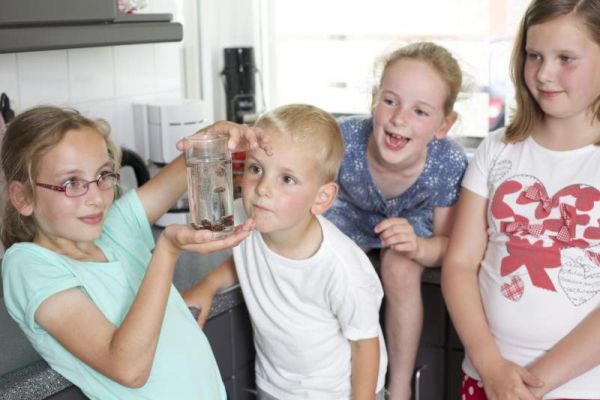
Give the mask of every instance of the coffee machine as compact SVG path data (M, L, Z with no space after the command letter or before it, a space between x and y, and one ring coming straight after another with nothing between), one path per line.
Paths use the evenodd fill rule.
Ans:
M221 74L224 82L226 101L226 119L232 121L239 123L252 123L256 117L256 87L255 78L257 74L254 57L254 52L252 47L233 47L229 48L224 48L224 68Z
M155 102L142 104L138 103L134 104L134 114L135 142L136 146L144 158L148 160L148 168L150 176L154 176L165 165L181 154L175 147L178 140L195 132L207 126L211 123L206 116L202 102L198 100L182 99L180 100ZM160 217L156 224L163 227L170 224L186 224L191 222L189 214L189 204L186 192L167 213Z

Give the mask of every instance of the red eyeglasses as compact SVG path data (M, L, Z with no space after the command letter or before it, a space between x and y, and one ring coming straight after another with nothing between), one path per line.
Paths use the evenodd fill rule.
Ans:
M88 181L76 179L70 180L61 185L60 186L36 182L36 186L60 192L64 192L67 197L79 197L84 195L88 192L90 184L95 182L100 190L106 190L113 189L118 183L120 179L120 174L115 172L111 172L107 173L100 174L95 180Z

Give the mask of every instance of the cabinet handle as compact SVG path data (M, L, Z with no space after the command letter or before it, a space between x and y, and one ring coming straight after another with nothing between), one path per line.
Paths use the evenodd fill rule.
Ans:
M427 364L425 364L417 369L414 373L415 390L414 395L414 400L420 400L421 398L420 387L420 383L422 372L428 367Z

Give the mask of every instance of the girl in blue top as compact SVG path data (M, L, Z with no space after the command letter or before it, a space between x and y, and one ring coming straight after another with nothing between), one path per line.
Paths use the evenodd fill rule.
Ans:
M344 118L339 121L345 144L345 154L339 177L340 193L335 204L326 216L363 248L381 248L381 275L385 292L385 323L389 357L388 388L392 399L410 399L410 383L420 337L423 315L420 288L420 279L424 267L439 266L445 253L454 204L457 199L461 180L467 164L466 155L460 146L446 139L447 133L458 117L452 108L462 85L462 73L456 61L447 50L428 41L409 45L393 52L384 61L380 82L373 95L372 116Z
M155 245L150 226L186 189L185 160L180 156L144 185L115 201L118 181L119 150L108 137L108 128L99 122L85 118L75 111L52 107L38 107L19 115L9 126L2 143L2 166L7 182L8 201L5 207L0 234L6 251L2 264L4 298L9 312L44 359L57 371L76 385L91 399L225 399L226 395L216 363L207 340L171 282L177 257L182 250L206 253L234 246L248 235L252 222L241 227L226 239L212 240L212 232L194 230L189 225L172 225L163 230ZM231 134L230 147L234 148L239 142L256 147L258 138L254 131L228 123L218 123L206 129Z

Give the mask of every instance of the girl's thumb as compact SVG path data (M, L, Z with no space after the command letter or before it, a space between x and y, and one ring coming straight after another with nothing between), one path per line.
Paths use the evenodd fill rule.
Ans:
M545 383L536 376L527 370L523 368L521 375L523 380L526 385L533 387L542 387Z

